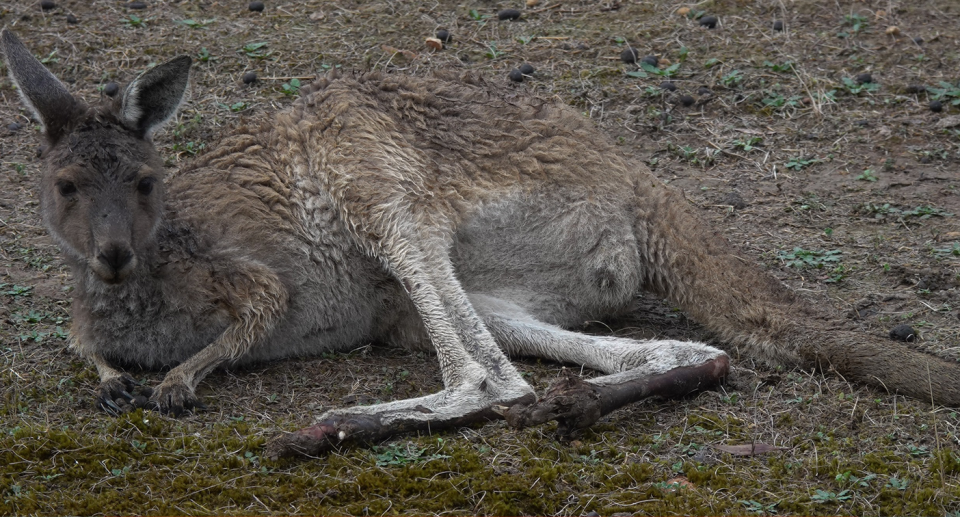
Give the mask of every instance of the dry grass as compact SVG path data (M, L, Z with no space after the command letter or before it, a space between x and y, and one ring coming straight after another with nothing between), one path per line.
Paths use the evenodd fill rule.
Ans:
M960 143L957 127L938 127L937 122L959 113L947 94L944 114L926 109L934 93L908 93L907 86L960 80L960 7L952 0L901 1L721 0L685 4L656 0L629 2L543 1L514 23L495 21L496 10L523 2L268 2L265 14L249 13L240 2L148 2L147 10L130 10L121 2L77 0L44 14L36 1L0 7L0 24L12 28L78 94L92 100L107 81L129 81L138 70L181 53L211 56L195 63L193 97L157 143L171 165L181 164L237 121L293 102L282 85L316 76L331 66L419 73L438 68L467 67L499 79L524 61L538 69L520 88L577 106L629 152L646 159L663 180L685 191L722 232L795 289L834 306L852 328L881 337L896 323L912 324L924 338L917 346L955 357L960 343L958 227ZM760 514L957 515L960 511L960 461L957 412L847 383L828 372L768 371L741 357L726 387L682 401L650 401L622 410L571 441L558 440L551 427L516 431L499 424L430 436L402 437L369 450L345 450L314 461L271 464L258 459L261 444L272 434L302 426L326 407L426 394L440 388L432 357L367 347L353 353L212 375L200 388L211 411L179 420L138 412L112 419L90 405L96 374L65 349L70 279L36 214L37 132L6 79L0 81L0 122L23 124L18 132L0 128L0 461L0 509L5 514L208 513L491 514ZM639 300L644 312L619 332L700 339L704 332L658 300ZM627 44L677 64L675 94L660 90L661 77L633 77L640 69L617 58ZM797 247L811 251L841 250L841 267L797 269L783 257ZM786 450L744 458L718 452L712 444L773 444ZM523 363L530 379L542 390L559 374L556 364ZM720 28L708 31L675 12L684 6L720 16ZM441 52L429 53L422 43L440 27L450 29L456 40ZM880 87L872 92L843 81L869 71ZM680 94L692 94L698 102L687 109L676 104ZM239 78L253 69L261 79L249 88ZM417 53L413 60L383 50L385 46ZM247 55L241 48L260 41L269 45ZM162 374L142 371L139 376L155 384ZM673 480L680 474L694 486L680 489ZM770 29L775 19L784 20L785 33ZM884 34L891 24L901 29L897 38Z

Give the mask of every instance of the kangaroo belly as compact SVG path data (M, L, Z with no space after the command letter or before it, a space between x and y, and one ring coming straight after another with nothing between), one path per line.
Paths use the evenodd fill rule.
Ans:
M522 194L488 203L468 217L457 231L452 247L452 254L460 280L468 292L483 292L505 297L526 307L538 318L551 323L564 326L580 324L586 319L607 315L625 306L639 289L641 274L636 242L628 207L618 203L601 203L590 197L574 197L540 194Z

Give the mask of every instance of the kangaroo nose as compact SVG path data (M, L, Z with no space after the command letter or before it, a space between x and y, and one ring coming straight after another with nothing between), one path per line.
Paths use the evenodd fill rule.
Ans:
M119 271L131 261L133 255L129 249L121 246L112 245L105 248L98 256L98 260L107 265L115 272Z

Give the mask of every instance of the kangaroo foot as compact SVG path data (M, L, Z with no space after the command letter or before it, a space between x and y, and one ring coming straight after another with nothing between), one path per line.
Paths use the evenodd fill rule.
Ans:
M348 438L356 440L371 439L388 436L392 432L386 432L379 418L374 415L357 415L350 417L328 419L309 427L290 433L285 433L274 438L265 445L267 457L274 460L282 457L315 456L326 452Z
M565 377L550 387L542 399L530 405L516 405L503 409L503 416L510 425L517 427L536 425L553 420L559 421L559 432L566 434L593 424L601 417L622 406L652 396L659 396L667 398L683 396L695 391L711 387L719 383L729 370L729 358L725 355L721 355L696 366L687 366L675 368L660 374L637 377L629 371L584 381L567 370Z
M599 389L584 381L567 369L563 369L564 377L552 385L541 399L530 405L515 405L504 410L503 415L508 424L514 427L521 428L556 420L560 425L560 433L565 434L574 430L590 426L602 416Z
M536 399L532 391L500 401L481 402L471 406L467 400L454 397L452 401L447 399L447 393L372 406L367 406L331 411L322 416L319 423L291 433L285 433L276 437L265 445L265 455L271 459L299 456L316 456L326 452L337 446L360 443L374 443L397 434L418 431L434 431L442 429L484 423L502 418L500 412L495 410L498 404L509 406L519 403L528 405Z

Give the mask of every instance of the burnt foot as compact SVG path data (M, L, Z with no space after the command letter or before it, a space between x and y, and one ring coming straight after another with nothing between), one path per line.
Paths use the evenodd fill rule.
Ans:
M336 425L330 422L324 422L290 433L284 433L274 438L265 444L265 455L272 460L288 457L314 457L332 449L339 440Z
M558 421L560 433L564 434L590 426L602 416L601 403L597 389L584 381L568 370L564 370L565 377L553 384L539 401L529 405L517 404L504 411L503 416L509 425L520 428L537 425L554 420Z
M161 384L153 393L149 400L148 405L150 409L154 409L163 414L168 414L175 417L179 417L187 412L206 410L207 408L194 393L189 387L183 384L178 383L176 384Z
M285 457L315 457L345 443L370 442L383 439L398 432L408 431L403 424L393 427L386 427L382 425L379 417L375 415L343 415L326 419L312 426L290 433L285 433L274 438L265 445L267 457L274 460Z

